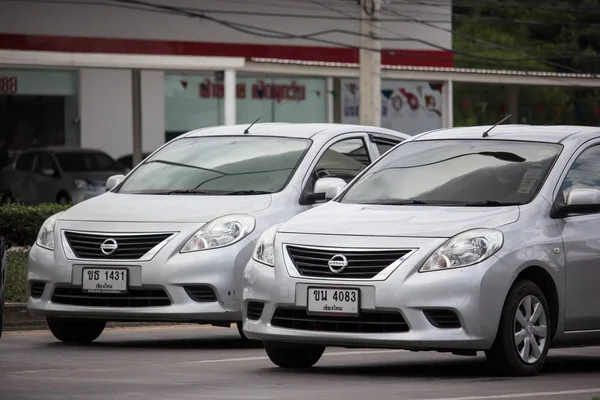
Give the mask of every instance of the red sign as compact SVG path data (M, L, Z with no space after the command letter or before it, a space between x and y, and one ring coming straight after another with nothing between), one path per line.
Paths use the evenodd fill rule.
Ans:
M0 76L0 94L16 94L18 91L18 78L14 76Z
M297 85L294 80L289 84L276 84L266 83L261 80L251 86L253 99L258 99L275 100L279 102L283 100L294 100L298 101L305 100L306 96L306 89L304 85ZM199 86L199 96L202 98L224 98L224 84L219 82L213 82L209 79L205 79ZM236 84L236 97L239 99L245 99L247 95L247 86L243 83Z

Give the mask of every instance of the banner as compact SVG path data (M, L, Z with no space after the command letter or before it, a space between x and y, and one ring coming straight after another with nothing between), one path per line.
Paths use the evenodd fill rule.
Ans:
M413 135L442 127L441 104L441 85L418 81L408 81L382 80L381 85L381 108L382 112L381 121L382 127L399 131L408 134ZM351 124L359 124L359 106L360 102L359 91L359 79L341 79L341 105L342 109L341 122Z

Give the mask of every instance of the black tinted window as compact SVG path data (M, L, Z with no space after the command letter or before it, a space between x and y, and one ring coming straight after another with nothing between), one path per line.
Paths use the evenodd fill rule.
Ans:
M389 150L395 146L395 144L392 144L377 142L376 145L378 149L380 155L384 154L385 153Z
M111 157L104 153L98 152L57 152L56 157L61 167L64 171L71 172L100 171L121 171L123 168L118 164Z
M54 161L50 155L46 153L38 153L38 155L35 170L38 173L42 173L43 170L47 169L51 169L56 171L56 167Z
M530 201L537 192L563 146L547 143L533 143L492 140L431 140L410 142L401 145L383 157L347 191L341 202L348 203L392 204L416 200L432 203L455 204L489 201L524 204Z
M568 192L572 189L589 188L600 189L600 146L594 146L582 152L571 166L563 183L562 188L564 197L566 200Z
M32 171L35 155L34 153L24 153L18 157L15 167L16 169L26 171Z

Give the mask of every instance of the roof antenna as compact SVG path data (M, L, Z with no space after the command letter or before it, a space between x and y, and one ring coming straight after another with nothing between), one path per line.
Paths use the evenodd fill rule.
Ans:
M245 129L243 133L246 134L248 134L251 127L261 119L263 118L270 113L273 112L291 100L288 100L283 103L279 105L274 109L269 111L258 118L253 122Z
M486 131L483 133L482 137L486 137L490 136L487 134L498 125L504 122L509 119L512 115L513 114L508 114L508 115L498 122L491 127Z

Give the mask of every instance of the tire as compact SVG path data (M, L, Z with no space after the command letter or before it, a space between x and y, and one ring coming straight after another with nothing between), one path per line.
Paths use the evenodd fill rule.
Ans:
M106 325L106 321L100 320L77 319L48 317L47 320L49 327L53 335L59 340L66 343L75 344L89 344L98 338L103 331Z
M62 205L68 205L70 202L71 201L68 195L63 194L59 194L56 200L57 204Z
M243 322L236 322L237 329L239 334L241 338L244 342L249 342L250 340L245 334L243 331Z
M303 369L310 368L318 362L322 356L325 350L325 346L298 345L289 343L269 342L264 342L264 348L270 360L276 365L282 368L299 369Z
M546 299L540 288L533 282L526 280L516 281L511 289L505 302L496 339L491 349L485 352L487 359L498 372L504 375L515 376L532 376L539 373L546 361L551 339L551 328L552 324L550 310ZM529 307L529 313L525 309Z

